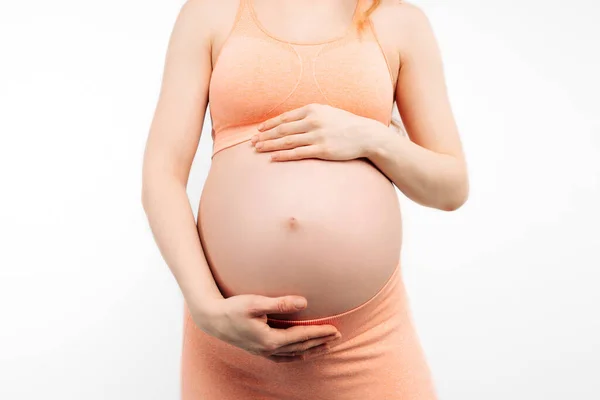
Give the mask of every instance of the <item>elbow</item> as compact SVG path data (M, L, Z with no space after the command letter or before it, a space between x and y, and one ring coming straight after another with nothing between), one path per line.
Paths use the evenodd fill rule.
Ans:
M142 180L140 198L143 209L147 212L149 205L154 197L156 192L155 185L150 184L151 179L148 175L150 174L145 174ZM155 181L157 179L152 179Z
M455 211L462 207L466 203L469 198L469 184L467 178L459 185L453 190L451 191L451 195L447 196L445 202L440 209L444 211Z
M144 164L142 172L141 181L141 191L140 196L141 204L145 211L147 212L149 206L153 201L156 196L156 194L160 192L160 186L162 186L162 178L159 172L156 168L150 168L149 165Z
M450 212L455 211L462 207L468 200L470 193L469 181L466 173L464 173L461 178L459 182L454 185L452 189L448 191L449 195L445 197L445 202L440 208L441 210Z
M141 204L144 210L147 212L151 204L155 201L157 194L161 192L156 181L151 184L144 179L142 183L141 196Z
M150 196L150 192L146 184L142 183L141 198L141 205L146 212L149 201Z
M440 209L444 211L455 211L462 207L466 203L469 198L469 194L470 190L469 185L469 176L466 163L463 158L455 170L453 182L450 187L446 190L447 196L445 196L445 201L443 205Z
M448 211L449 212L458 210L460 208L467 202L468 198L468 193L465 193L465 194L453 196L453 197L448 199L448 200L440 209L444 211Z
M166 173L162 171L156 171L152 172L146 172L142 178L141 191L140 195L141 203L145 211L148 212L149 207L156 203L157 199L163 197L165 194L172 193L176 190L181 190L185 193L187 182L181 178L169 173Z
M146 159L144 158L142 166L141 181L141 187L140 198L142 207L146 212L149 199L150 195L149 180L150 179L149 175L151 175L149 172L148 163Z

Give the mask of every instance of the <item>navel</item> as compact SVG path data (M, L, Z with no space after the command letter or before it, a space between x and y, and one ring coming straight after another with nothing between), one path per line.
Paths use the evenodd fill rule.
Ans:
M295 217L291 216L292 217L287 218L286 223L287 228L288 228L291 230L295 230L299 228L299 222Z

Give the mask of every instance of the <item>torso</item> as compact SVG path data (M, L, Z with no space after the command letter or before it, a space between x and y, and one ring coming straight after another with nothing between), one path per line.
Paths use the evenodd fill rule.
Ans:
M280 162L270 162L268 153L257 153L247 140L223 149L214 155L209 173L203 189L198 212L198 227L204 251L216 282L225 297L241 294L258 294L267 296L302 295L308 299L308 309L296 314L271 315L280 319L309 319L338 314L362 304L374 295L386 281L399 263L402 237L400 208L395 188L389 179L371 163L365 159L337 162L314 159ZM395 77L396 59L386 40L380 40L388 61L380 54L381 68L390 66L391 88ZM227 45L228 28L224 27L221 33L215 37L213 52L218 65L223 44ZM255 11L264 26L270 26L266 14L260 14L259 2L255 2ZM306 41L318 41L319 34Z

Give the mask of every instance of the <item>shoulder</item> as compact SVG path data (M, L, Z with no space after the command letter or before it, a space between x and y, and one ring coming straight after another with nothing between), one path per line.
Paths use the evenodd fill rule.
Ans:
M409 57L412 53L421 51L423 47L431 48L431 44L435 42L434 32L429 17L421 7L411 2L404 0L382 0L379 6L373 14L373 19L376 24L380 25L390 38L389 40L395 47L401 60Z
M211 0L186 0L180 7L179 15L178 19L186 23L193 25L197 30L212 33L219 32L220 28L228 23L235 18L241 0L221 0L217 1Z
M394 27L398 34L413 32L417 30L429 29L430 23L428 16L421 7L411 2L404 0L382 0L376 11L377 16L381 21Z
M231 8L235 12L240 4L240 0L221 0L217 1L211 0L186 0L181 6L182 12L193 14L199 16L203 16L207 21L211 18L218 17L227 13Z

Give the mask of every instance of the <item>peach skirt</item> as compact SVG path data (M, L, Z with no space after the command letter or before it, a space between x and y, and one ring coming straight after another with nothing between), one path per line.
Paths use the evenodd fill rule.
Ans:
M275 328L284 328L294 325L333 324L342 334L342 338L330 342L330 348L322 353L308 356L305 360L285 363L277 363L249 353L209 335L197 328L190 318L188 308L184 305L185 322L181 364L181 388L182 400L347 400L432 400L437 399L432 377L412 320L399 263L393 274L377 294L361 305L340 314L317 319L290 321L269 319L268 325Z

